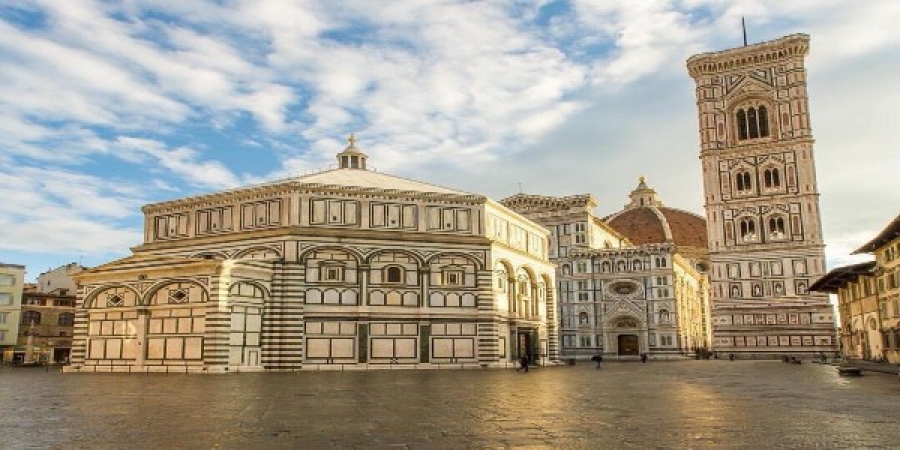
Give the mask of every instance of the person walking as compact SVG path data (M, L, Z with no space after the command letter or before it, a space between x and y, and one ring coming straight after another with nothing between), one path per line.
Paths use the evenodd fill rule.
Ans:
M648 355L645 353L641 353L640 358L640 359L642 363L646 363L648 358Z
M603 358L601 354L597 352L591 359L595 364L595 368L598 369L600 368Z
M527 354L523 354L519 359L520 367L516 369L517 371L522 370L526 373L528 372L529 368L529 358Z

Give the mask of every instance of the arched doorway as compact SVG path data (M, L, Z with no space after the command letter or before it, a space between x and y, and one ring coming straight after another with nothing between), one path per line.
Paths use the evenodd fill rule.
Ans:
M620 334L618 337L618 356L635 356L640 354L638 336L633 334Z

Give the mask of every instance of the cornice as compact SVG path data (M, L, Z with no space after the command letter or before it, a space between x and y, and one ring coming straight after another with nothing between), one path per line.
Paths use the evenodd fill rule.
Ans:
M329 185L314 183L306 183L299 181L287 181L272 185L253 186L225 191L148 204L142 207L142 213L148 214L186 210L232 204L244 201L270 199L295 194L322 194L335 196L365 198L402 199L409 201L415 201L420 200L449 202L476 205L485 203L487 197L474 194L458 194L359 187L338 185Z
M727 146L723 148L707 148L701 149L700 158L715 156L737 158L744 157L765 155L777 152L795 151L794 146L806 145L813 146L816 140L810 136L805 136L783 140L766 140L760 141L750 144L744 144L732 146Z
M131 248L132 252L136 253L160 250L188 248L197 248L214 244L233 244L242 242L269 239L289 239L297 236L306 237L327 238L337 241L344 241L350 239L401 241L476 245L490 245L493 241L484 236L412 232L384 231L380 230L335 228L318 228L295 226L289 226L263 230L243 230L230 233L199 237L175 239L142 244Z
M786 36L770 41L714 52L701 53L690 57L686 62L689 73L695 79L701 76L719 74L761 66L769 66L773 64L804 57L809 53L809 35L799 33Z
M520 193L513 196L502 199L499 203L522 214L528 213L549 212L560 212L576 208L587 208L592 209L598 205L597 199L590 194L584 194L562 197L543 196Z
M645 255L657 254L661 252L674 253L677 251L677 245L669 243L650 243L637 246L616 248L608 249L604 248L588 249L589 248L574 250L570 252L570 258L585 257L608 256L622 256Z

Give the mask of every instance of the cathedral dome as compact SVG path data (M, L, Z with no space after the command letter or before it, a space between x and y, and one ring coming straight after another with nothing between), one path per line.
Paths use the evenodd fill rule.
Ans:
M704 250L707 246L707 234L706 221L702 216L674 208L666 207L658 199L655 191L647 186L645 179L641 176L638 187L630 194L631 202L621 211L604 218L605 222L637 245L652 243L672 243L680 247L692 247Z

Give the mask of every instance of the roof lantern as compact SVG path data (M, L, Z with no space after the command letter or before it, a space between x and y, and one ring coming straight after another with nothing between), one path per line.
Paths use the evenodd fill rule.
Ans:
M341 152L337 154L338 165L340 169L355 169L366 170L366 165L367 155L361 151L356 146L356 139L353 133L351 133L347 140L349 145Z

